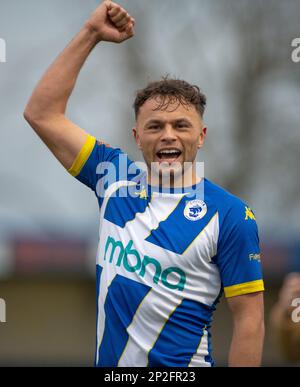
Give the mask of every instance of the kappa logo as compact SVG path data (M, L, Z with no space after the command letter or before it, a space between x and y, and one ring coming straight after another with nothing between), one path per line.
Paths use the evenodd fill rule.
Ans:
M188 220L193 221L197 221L201 219L206 215L207 211L207 206L205 202L201 200L197 199L198 200L193 200L187 203L184 211L184 215Z
M135 195L140 198L138 199L147 200L148 198L148 194L146 189L144 185L141 185L139 182L136 186L136 188Z
M147 192L146 189L143 189L140 193L136 193L139 197L140 199L147 200L148 198Z
M246 206L245 209L245 220L249 220L248 219L252 220L256 220L255 216L253 212L250 208Z

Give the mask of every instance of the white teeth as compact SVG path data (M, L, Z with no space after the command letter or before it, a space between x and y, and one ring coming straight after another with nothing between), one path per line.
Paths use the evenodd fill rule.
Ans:
M161 151L158 153L163 154L176 154L181 153L177 150L163 150L165 151Z

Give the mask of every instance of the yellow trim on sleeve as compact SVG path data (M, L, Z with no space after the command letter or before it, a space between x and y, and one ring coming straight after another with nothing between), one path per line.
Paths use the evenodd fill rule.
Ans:
M257 292L264 291L265 289L263 280L255 280L257 281L253 281L245 283L235 285L227 287L224 287L225 297L228 298L241 295Z
M71 175L75 177L79 175L84 166L89 158L94 148L96 141L96 140L93 136L89 135L88 135L87 139L81 150L77 156L73 164L69 170L68 171Z

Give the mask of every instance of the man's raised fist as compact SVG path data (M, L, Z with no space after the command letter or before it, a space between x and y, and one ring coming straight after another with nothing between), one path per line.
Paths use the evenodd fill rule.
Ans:
M86 24L91 30L97 34L97 39L100 41L105 41L117 43L120 43L134 36L134 32L135 20L129 14L126 10L117 4L109 0L105 0L94 12L89 19Z

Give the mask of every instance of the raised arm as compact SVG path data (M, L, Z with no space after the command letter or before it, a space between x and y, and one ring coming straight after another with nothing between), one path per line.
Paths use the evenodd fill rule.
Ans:
M125 10L116 3L106 0L98 7L81 29L80 31L49 68L36 87L28 103L24 113L24 117L39 136L65 168L69 169L72 165L77 155L86 141L88 134L81 128L69 120L65 115L67 104L73 90L80 71L86 60L93 49L99 42L104 41L120 43L130 38L134 35L134 27L135 21Z
M263 295L262 291L257 293L247 294L230 298L227 299L233 318L233 336L229 356L229 367L257 367L261 365L264 336L264 316Z

